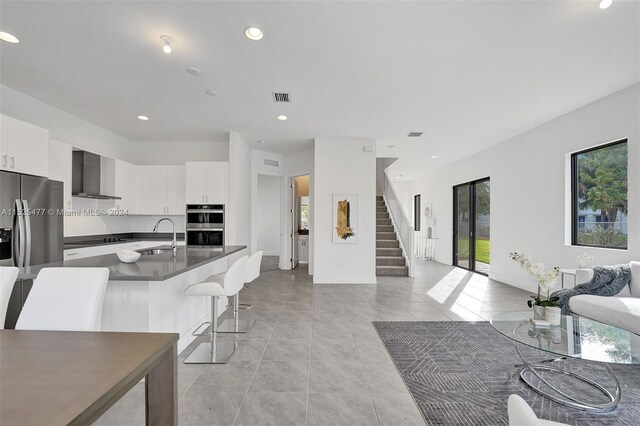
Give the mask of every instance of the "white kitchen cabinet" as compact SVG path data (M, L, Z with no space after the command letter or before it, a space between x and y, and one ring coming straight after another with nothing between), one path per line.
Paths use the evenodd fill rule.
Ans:
M185 166L167 166L167 208L166 213L174 215L179 214L185 214L186 205L185 198Z
M228 197L228 163L224 162L210 162L205 164L206 177L205 200L208 204L226 204Z
M140 178L140 214L164 214L181 215L185 214L185 199L184 195L185 187L185 170L184 166L148 166L139 166Z
M62 181L64 186L63 207L66 209L72 209L72 146L58 140L51 138L49 142L49 178L53 180Z
M206 190L206 170L204 162L187 162L185 165L185 198L187 204L193 204L204 203L204 198Z
M134 215L140 213L141 199L141 178L140 167L131 163L119 160L115 160L115 182L114 195L121 197L121 200L115 200L115 208L118 210L127 210L129 215Z
M187 162L185 174L185 192L186 204L198 204L202 203L213 204L226 204L228 196L228 162Z
M167 199L167 166L146 166L139 166L140 174L140 214L162 214L166 213Z
M5 115L0 115L0 169L5 170L39 176L49 177L49 130L34 125Z

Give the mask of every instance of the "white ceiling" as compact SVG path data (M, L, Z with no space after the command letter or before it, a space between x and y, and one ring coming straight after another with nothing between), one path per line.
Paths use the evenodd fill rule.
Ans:
M2 83L135 141L226 140L228 131L237 131L256 148L286 154L310 148L315 137L365 137L378 139L378 156L401 157L392 167L408 179L486 148L587 103L640 81L640 2L615 0L608 10L599 10L598 0L573 1L327 2L82 1L1 1L0 29L21 38L20 45L0 44ZM261 42L251 42L243 36L244 27L258 25L266 35ZM291 92L292 105L276 105L270 96L273 91ZM176 40L172 55L162 53L160 35L169 34ZM412 130L426 131L422 138L409 140L403 135ZM191 66L201 69L202 75L194 78L184 71ZM135 119L139 113L152 117L148 123ZM208 88L220 92L216 98L204 94ZM285 113L290 119L282 123L274 117Z

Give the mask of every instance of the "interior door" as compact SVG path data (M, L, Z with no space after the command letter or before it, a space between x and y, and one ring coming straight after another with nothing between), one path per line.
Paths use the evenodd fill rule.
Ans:
M291 266L293 270L298 265L299 261L299 257L297 241L298 215L298 207L297 186L294 179L291 179L291 230L290 234L291 238Z

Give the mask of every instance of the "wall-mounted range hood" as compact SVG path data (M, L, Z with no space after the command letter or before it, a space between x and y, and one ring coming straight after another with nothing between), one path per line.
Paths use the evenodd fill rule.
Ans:
M100 199L111 199L118 200L122 197L101 194L101 159L99 155L84 151L73 151L72 174L72 196L81 198Z

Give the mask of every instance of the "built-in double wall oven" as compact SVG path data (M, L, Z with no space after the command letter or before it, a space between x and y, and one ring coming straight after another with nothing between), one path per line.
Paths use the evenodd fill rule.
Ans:
M190 247L218 247L224 245L225 206L221 204L188 204L186 210L186 217L187 221L186 228L186 244Z

